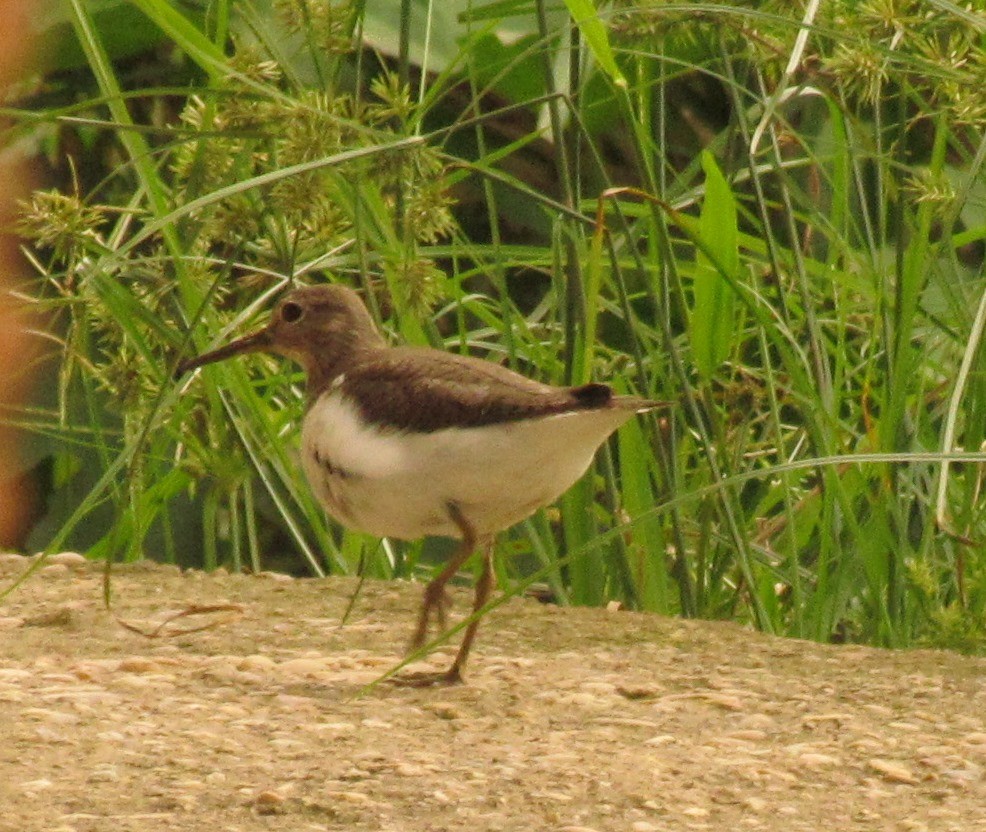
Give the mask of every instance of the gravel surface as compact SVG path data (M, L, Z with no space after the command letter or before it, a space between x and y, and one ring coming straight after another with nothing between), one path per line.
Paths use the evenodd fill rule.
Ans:
M925 830L936 832L986 830L986 661L933 651L892 652L770 638L733 625L593 609L563 609L516 598L495 611L482 626L464 687L420 689L380 685L359 696L360 690L394 665L410 632L421 587L406 583L367 583L345 628L337 623L356 585L353 580L209 575L141 563L115 571L113 611L102 606L101 571L68 552L53 559L0 606L0 832L224 832L346 830L550 830L554 832L710 830ZM120 619L147 632L189 605L220 605L212 617L175 619L154 639L128 629ZM27 559L0 554L0 579L9 580L26 567ZM442 670L450 660L454 643L424 664ZM468 609L470 591L455 590L456 610ZM214 628L177 635L208 620Z

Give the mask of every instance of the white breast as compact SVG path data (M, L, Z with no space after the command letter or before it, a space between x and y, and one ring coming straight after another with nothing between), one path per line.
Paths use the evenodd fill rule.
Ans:
M379 536L413 539L428 535L461 536L448 514L447 505L454 502L480 535L508 528L556 499L586 471L594 453L605 438L634 414L617 408L578 412L472 428L452 428L426 433L388 431L362 422L355 406L336 389L325 392L307 413L302 430L302 462L308 481L330 515L345 526Z

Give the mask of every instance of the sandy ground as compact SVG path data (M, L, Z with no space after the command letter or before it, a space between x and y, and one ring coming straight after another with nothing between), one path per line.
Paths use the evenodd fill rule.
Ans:
M206 631L153 640L129 631L102 607L99 571L66 555L44 569L0 606L0 824L1 832L253 832L257 830L553 830L557 832L688 830L986 830L986 661L940 652L893 652L774 639L730 625L592 609L563 609L515 598L484 621L465 686L419 690L383 684L358 697L362 687L393 666L410 631L421 588L411 584L367 584L346 627L337 624L356 582L200 574L141 564L117 571L115 615L148 628L189 604L236 603L243 614ZM0 571L8 580L26 561L0 555ZM456 609L468 608L468 590L456 590ZM452 648L431 658L437 669L448 663Z

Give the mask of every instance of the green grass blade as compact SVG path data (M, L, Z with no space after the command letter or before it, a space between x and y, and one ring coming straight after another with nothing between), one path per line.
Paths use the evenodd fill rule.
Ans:
M694 303L689 322L693 354L696 365L705 380L710 380L733 346L735 329L735 293L732 286L739 277L739 253L736 203L731 191L712 154L705 150L702 155L702 165L705 172L705 194L700 217L700 234L707 250L715 254L714 260L710 262L703 252L699 252L694 281Z

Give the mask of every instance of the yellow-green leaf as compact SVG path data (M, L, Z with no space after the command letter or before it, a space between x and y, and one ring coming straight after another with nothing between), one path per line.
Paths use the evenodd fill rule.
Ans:
M565 4L574 22L581 32L590 50L601 68L617 86L627 88L627 81L617 65L609 40L607 31L592 0L565 0Z
M690 320L691 344L695 363L703 379L707 381L727 357L732 346L736 320L734 283L739 273L739 240L736 203L730 187L710 152L704 151L702 155L702 166L705 173L705 194L699 222L699 231L703 246L697 254L694 284L694 303Z

